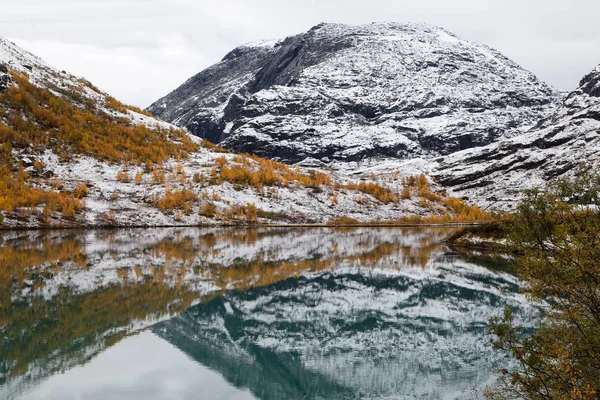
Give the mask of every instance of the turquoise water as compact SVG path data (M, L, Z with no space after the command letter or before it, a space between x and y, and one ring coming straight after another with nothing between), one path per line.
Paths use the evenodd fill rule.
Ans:
M505 265L489 264L452 252L440 242L453 231L447 228L265 229L193 229L189 228L103 231L3 232L0 252L0 398L25 399L467 399L495 380L495 371L510 361L491 350L486 330L487 320L510 304L523 325L535 325L535 312L518 292L520 284Z

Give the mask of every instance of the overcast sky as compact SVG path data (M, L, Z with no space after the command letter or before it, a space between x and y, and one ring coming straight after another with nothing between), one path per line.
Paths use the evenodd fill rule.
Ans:
M87 78L99 87L125 102L144 107L171 91L194 74L218 61L235 46L251 41L280 38L305 31L320 22L366 23L380 21L425 22L441 26L466 39L492 46L534 73L543 80L563 90L575 89L580 78L600 63L600 0L297 0L293 2L282 0L0 0L0 34L41 57L56 67Z

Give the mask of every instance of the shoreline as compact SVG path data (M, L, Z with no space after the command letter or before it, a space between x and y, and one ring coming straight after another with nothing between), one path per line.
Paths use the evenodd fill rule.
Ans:
M446 227L466 227L483 225L486 223L454 223L432 224L402 223L366 222L365 223L349 224L330 224L326 223L310 224L224 224L202 225L128 225L103 226L81 225L74 226L70 225L60 226L20 227L0 227L0 236L2 232L29 231L77 230L110 230L133 229L149 229L172 228L237 228L248 229L271 228L304 228L308 229L317 228L394 228L437 227L441 228Z

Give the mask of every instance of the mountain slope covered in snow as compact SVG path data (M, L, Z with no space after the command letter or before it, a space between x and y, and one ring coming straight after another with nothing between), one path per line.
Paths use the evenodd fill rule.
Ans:
M578 88L568 95L559 109L549 117L539 122L535 127L525 134L480 148L472 149L456 153L441 159L432 172L442 184L450 188L453 193L482 205L507 209L514 207L523 190L539 186L552 179L563 176L571 176L582 168L596 167L600 152L600 64L582 79Z
M461 39L441 28L417 24L378 23L359 26L336 24L321 24L302 34L279 41L247 45L233 50L219 63L199 73L170 94L154 103L148 110L165 120L187 129L192 133L239 152L247 152L289 163L303 162L312 165L346 166L366 160L401 159L444 155L518 135L555 109L559 93L493 49Z

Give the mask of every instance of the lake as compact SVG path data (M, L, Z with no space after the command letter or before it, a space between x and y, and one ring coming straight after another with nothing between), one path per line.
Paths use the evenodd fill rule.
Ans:
M497 369L511 364L507 357L492 351L486 331L487 321L508 306L514 307L517 322L532 328L537 322L536 312L519 292L520 282L504 264L457 254L441 243L454 229L425 227L421 228L359 228L345 229L311 228L213 229L188 228L79 231L29 231L1 233L0 252L0 399L285 399L465 399L494 381Z

